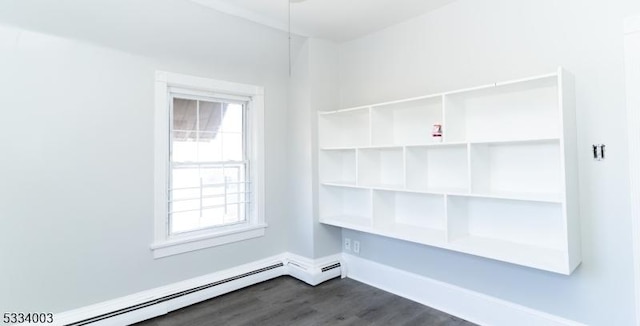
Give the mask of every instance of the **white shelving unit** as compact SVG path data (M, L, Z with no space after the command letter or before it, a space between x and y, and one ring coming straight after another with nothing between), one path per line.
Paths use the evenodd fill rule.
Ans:
M323 222L335 225L350 228L368 228L372 226L372 201L371 190L354 187L324 184L320 195L323 199L323 203L319 209L320 213L323 217Z
M370 145L370 114L368 110L358 109L348 109L346 110L341 110L340 114L328 115L321 115L319 118L319 130L320 146L324 148L332 148L366 146Z
M415 98L343 110L319 112L319 212L322 223L419 243L568 275L581 263L580 252L574 91L572 75L560 68L556 72L535 77ZM431 132L434 124L443 124L443 143L432 141Z
M372 127L371 142L372 146L379 146L421 144L426 140L430 138L433 124L438 123L442 121L442 98L438 96L422 98L414 101L404 101L373 106L371 110L371 123Z
M483 143L470 145L470 153L472 194L494 196L511 196L524 199L561 201L563 190L560 139L519 142Z
M358 150L358 164L357 168L358 172L358 184L370 187L404 189L404 152L402 147L390 147L388 148L367 148Z
M320 178L326 182L331 183L347 185L356 185L356 149L336 149L334 150L322 150L319 156L320 163L323 167Z
M467 145L463 144L445 144L441 146L406 146L407 189L411 190L428 192L443 193L451 192L458 193L462 193L467 192L469 185L468 154Z

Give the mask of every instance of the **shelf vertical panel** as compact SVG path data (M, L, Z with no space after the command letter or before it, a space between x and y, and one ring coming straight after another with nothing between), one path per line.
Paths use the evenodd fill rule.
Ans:
M562 68L558 68L558 74L559 90L558 88L563 133L561 141L563 167L565 196L565 213L568 248L569 270L572 271L581 263L581 232L579 216L579 177L576 115L575 84L573 75Z

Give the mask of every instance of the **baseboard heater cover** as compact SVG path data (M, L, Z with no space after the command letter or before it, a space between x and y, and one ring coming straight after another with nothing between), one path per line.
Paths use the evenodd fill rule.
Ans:
M336 268L340 268L341 267L341 263L339 262L328 266L322 267L321 270L323 273Z
M294 255L290 255L285 266L288 274L289 275L314 286L331 279L338 277L344 277L343 272L343 268L344 264L336 257L331 257L323 263L319 263L316 261L309 260L299 256Z
M148 307L201 291L207 289L257 274L285 266L282 262L276 264L245 273L218 281L196 287L191 289L185 290L138 304L103 314L90 318L67 324L64 326L77 326L86 325L110 318Z

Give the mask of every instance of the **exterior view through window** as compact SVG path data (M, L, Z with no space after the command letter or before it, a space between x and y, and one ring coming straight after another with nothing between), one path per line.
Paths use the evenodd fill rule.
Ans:
M169 233L176 234L246 222L250 199L248 173L246 122L246 103L204 98L182 98L175 94L171 101L171 126L169 186Z

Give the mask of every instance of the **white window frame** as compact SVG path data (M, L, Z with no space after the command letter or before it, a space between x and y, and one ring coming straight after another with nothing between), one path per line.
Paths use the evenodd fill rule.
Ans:
M161 71L157 71L155 87L154 137L155 141L154 152L154 242L150 245L154 258L159 258L263 236L267 227L264 212L264 87L215 80L206 78ZM247 158L250 162L249 169L250 190L252 195L251 206L247 213L246 222L237 224L210 228L174 235L170 234L168 212L169 171L170 167L169 158L171 91L174 87L195 93L202 92L214 97L225 98L236 96L250 98L246 115L249 132L248 138Z

